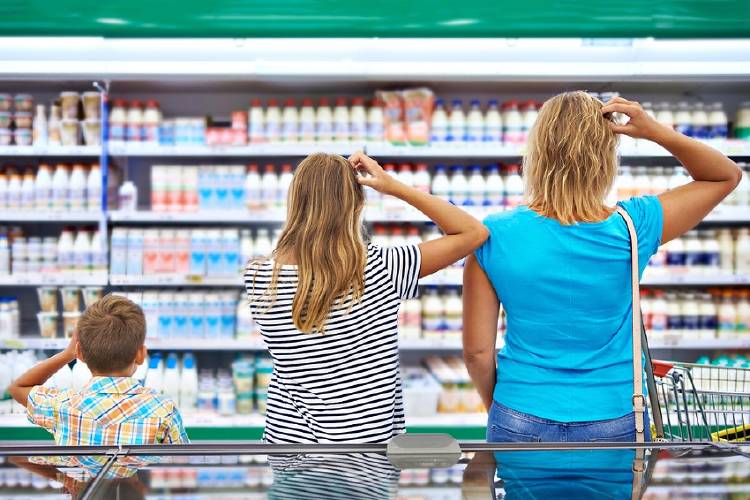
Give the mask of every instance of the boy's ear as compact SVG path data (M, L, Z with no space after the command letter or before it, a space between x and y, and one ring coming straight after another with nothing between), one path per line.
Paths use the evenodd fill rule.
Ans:
M76 339L75 346L75 355L77 359L83 361L85 364L85 359L84 361L81 351L80 344Z
M142 365L144 362L147 355L147 348L144 343L141 347L136 353L135 362L136 365Z

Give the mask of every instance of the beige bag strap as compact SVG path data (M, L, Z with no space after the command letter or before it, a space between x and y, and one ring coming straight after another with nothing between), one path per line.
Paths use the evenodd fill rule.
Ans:
M629 233L631 250L631 277L632 299L632 338L633 360L633 392L632 401L635 420L636 442L641 443L645 442L645 419L644 415L645 409L645 399L643 393L643 377L641 331L641 316L639 282L638 240L633 221L627 212L618 205L615 210L624 219Z

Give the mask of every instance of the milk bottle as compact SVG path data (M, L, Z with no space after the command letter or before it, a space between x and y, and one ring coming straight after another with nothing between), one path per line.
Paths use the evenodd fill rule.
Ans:
M744 163L740 165L742 172L742 177L738 186L734 191L736 205L747 207L750 205L750 166Z
M737 321L737 309L733 299L732 290L724 290L722 293L722 299L718 309L718 338L725 339L735 339L735 328Z
M222 231L210 229L205 231L206 239L206 276L219 276L224 274L224 265L222 239L221 237Z
M277 175L273 164L267 164L261 179L261 196L263 208L269 209L274 207L279 199L279 179Z
M330 142L333 138L333 118L331 109L327 98L321 98L315 116L315 140L318 142ZM303 109L303 117L304 115L304 107Z
M288 164L282 165L281 174L279 178L278 197L276 204L278 208L282 208L285 206L288 197L289 189L293 179L293 172L292 165Z
M389 245L395 247L402 247L406 245L407 241L405 237L403 227L399 226L393 226L391 230L390 243Z
M708 124L709 125L708 132L708 138L716 139L719 138L728 138L728 119L721 102L715 102L709 107Z
M110 256L110 274L115 275L123 275L127 273L128 247L128 229L118 227L112 230Z
M316 134L316 115L311 98L303 99L302 105L299 116L298 140L306 142L311 142L315 140Z
M523 144L523 122L522 117L518 109L517 101L511 100L503 105L504 110L502 115L503 127L503 141L506 145L515 146L519 146Z
M448 116L444 108L444 103L443 99L436 99L435 106L432 116L431 129L431 142L437 144L446 142L448 137Z
M652 338L658 339L663 338L668 327L668 306L663 292L659 290L654 293L654 298L651 305L651 332Z
M524 188L523 181L520 175L518 165L509 165L507 169L507 175L505 181L506 196L505 197L507 206L510 208L514 208L524 203Z
M675 127L675 119L671 109L670 103L663 102L655 106L655 116L657 121L662 124L668 127L673 128Z
M73 229L69 227L65 227L61 233L58 243L57 249L58 267L61 271L70 271L75 269L74 239L73 234Z
M708 275L715 275L720 272L721 250L716 231L712 230L708 231L703 231L699 233L702 255L702 264L704 269L704 273Z
M635 191L634 178L631 173L631 168L628 166L622 166L616 181L617 200L626 200L633 196Z
M190 410L195 409L197 403L198 381L196 365L195 359L192 353L186 353L183 357L179 386L179 406L181 410Z
M333 114L333 140L340 142L347 142L351 139L350 128L350 119L349 110L347 106L346 98L340 97L337 99Z
M696 340L700 338L699 309L698 303L693 294L685 294L682 301L682 312L683 324L684 338L690 340Z
M715 338L717 329L718 313L717 308L710 294L706 293L700 294L699 311L699 316L700 338L705 339L710 339Z
M720 255L719 259L720 265L720 273L724 275L731 275L734 270L734 241L731 230L725 228L719 230L717 234Z
M427 339L435 339L442 337L443 323L443 303L438 294L437 287L428 285L422 298L422 328L423 336Z
M267 228L260 228L257 230L257 234L255 242L254 247L255 256L260 257L269 257L273 250L272 242L271 241L269 231Z
M399 181L410 187L414 187L414 175L412 171L411 165L407 163L404 163L399 166L397 177Z
M689 136L693 136L692 117L689 106L687 102L679 102L677 106L677 110L674 116L674 124L675 130L685 135Z
M665 168L661 167L654 167L654 174L651 179L651 195L658 195L668 190L668 176L666 175Z
M264 118L264 124L265 128L264 135L264 139L266 142L275 143L280 141L282 136L282 116L276 99L269 99ZM296 122L295 124L295 131L296 129Z
M501 143L503 138L502 120L498 106L498 100L493 99L488 102L488 107L485 116L485 124L483 140L484 142Z
M532 99L524 103L521 109L522 121L522 132L520 140L523 144L527 141L528 135L536 120L538 113L536 104Z
M692 130L693 137L700 139L707 139L709 136L709 117L705 110L703 103L699 102L694 105L691 115Z
M634 174L633 181L633 186L634 196L642 196L650 193L651 185L651 180L648 174L647 168L644 166L638 166L633 169Z
M144 229L131 229L127 231L126 266L124 273L131 275L143 275L144 273L143 265L144 259ZM114 229L113 231L113 239L114 237Z
M86 228L80 228L77 233L73 247L74 261L74 266L75 270L83 272L90 271L91 269L91 245L89 233Z
M205 314L204 325L206 338L219 338L221 333L221 313L222 315L221 305L218 294L214 293L205 294L205 301L204 308Z
M497 165L492 165L487 169L488 171L485 186L484 200L487 206L495 207L499 208L504 206L504 197L505 187Z
M159 393L163 393L164 365L160 353L156 353L150 358L149 368L145 379L144 386L154 390Z
M682 238L676 238L664 244L667 254L667 265L675 272L684 272L687 258L685 246Z
M413 177L413 185L417 190L428 193L430 192L430 176L428 171L428 167L425 163L421 163L416 165L416 170Z
M432 194L448 201L450 200L450 182L446 173L446 167L443 165L435 165L435 174L432 180L431 190Z
M480 102L476 99L470 100L470 109L467 117L466 136L466 140L469 142L479 142L483 140L485 127L483 114L480 108Z
M72 380L71 389L74 391L81 391L85 385L89 382L92 377L92 374L88 367L81 359L77 359L73 367L72 372Z
M99 231L95 231L91 238L90 250L91 258L91 269L95 272L107 272L107 259L106 244L103 243L101 235Z
M90 169L87 177L86 186L86 207L88 211L100 211L102 208L102 180L100 168L98 164L94 164Z
M488 200L485 198L486 190L486 183L484 178L482 175L482 171L481 166L477 165L471 166L471 172L468 183L469 204L476 207L481 207L486 205Z
M35 208L38 210L49 210L53 208L53 195L52 184L53 186L52 175L49 166L45 164L39 166L35 182Z
M261 179L259 172L258 165L254 164L248 165L248 167L245 179L245 205L248 210L254 210L260 208L262 205L262 198Z
M24 210L34 210L34 197L35 193L34 180L34 176L30 170L27 170L23 177L20 192L20 208Z
M9 181L8 177L0 171L0 209L8 209L8 194L9 196L8 188L9 190L8 181Z
M248 134L250 143L261 143L265 141L265 136L264 111L260 99L252 99L248 115Z
M143 116L142 103L137 100L133 100L130 104L127 113L127 118L126 139L130 142L139 142L143 140Z
M371 142L380 142L384 141L384 118L383 105L381 101L376 98L368 110L367 121L367 140Z
M668 188L671 190L688 183L690 179L687 175L683 167L676 167L673 172L668 182Z
M14 172L10 173L10 179L8 182L8 207L12 210L17 210L21 208L21 176Z
M198 292L193 292L188 295L187 301L188 303L188 336L192 338L203 338L205 335L205 324L204 298L202 293Z
M350 140L360 142L365 141L367 136L367 117L363 98L354 98L352 102L350 121Z
M703 272L703 259L702 246L698 236L698 232L694 230L687 232L684 237L684 249L686 270L693 274L699 274Z
M676 338L678 339L683 337L682 310L680 301L678 299L677 295L671 293L666 295L667 305L667 327L670 337Z
M73 168L69 183L69 206L72 211L80 211L84 209L86 201L85 188L86 190L86 176L84 170L83 165L77 164L73 166Z
M299 131L300 127L298 113L294 99L286 99L282 115L282 119L281 140L284 142L297 142L299 139Z
M740 228L737 232L737 237L734 254L735 258L735 273L739 275L746 275L750 274L750 229L746 228Z
M466 140L466 122L464 113L462 107L462 102L459 98L452 101L452 108L449 117L447 141L452 142L461 142Z
M60 211L68 210L69 206L68 196L69 187L68 170L63 164L57 164L52 180L52 200L53 210Z
M223 249L223 255L222 274L233 276L239 272L240 268L240 258L239 237L239 233L237 229L225 229L221 231L221 245Z
M455 165L451 167L450 192L450 201L455 205L460 206L469 204L468 182L464 174L463 167L461 166Z
M154 100L148 100L143 114L142 133L142 140L152 145L158 145L160 141L160 126L162 119L162 117L158 102Z
M737 319L736 330L739 337L743 340L747 340L747 335L750 330L750 294L746 288L738 291L737 314Z

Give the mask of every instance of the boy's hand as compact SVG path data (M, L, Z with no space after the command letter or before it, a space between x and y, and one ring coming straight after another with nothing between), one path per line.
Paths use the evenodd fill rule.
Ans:
M77 330L74 330L70 341L66 347L61 353L68 358L69 358L69 362L75 360L77 357L77 347L78 343L77 336Z

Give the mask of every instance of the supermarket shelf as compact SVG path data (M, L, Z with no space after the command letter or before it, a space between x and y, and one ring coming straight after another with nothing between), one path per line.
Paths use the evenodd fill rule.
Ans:
M65 146L51 147L29 146L0 146L0 157L17 157L21 156L38 157L98 157L101 153L101 147L97 146Z
M750 275L723 275L719 274L715 275L675 274L659 276L649 275L648 271L641 281L641 285L650 286L727 286L746 285L750 284Z
M0 275L0 286L105 286L108 284L107 273L71 273L60 273L48 274L40 273L17 275Z
M383 143L354 143L326 142L324 143L295 143L255 144L243 146L208 146L204 145L186 146L166 146L131 143L116 145L110 143L110 154L114 156L143 157L233 157L241 158L254 157L298 157L321 151L338 154L346 155L358 150L364 150L371 156L410 159L437 158L521 158L525 147L496 144L474 143L456 143L447 145L399 146ZM619 152L621 158L672 157L670 153L656 144L645 142L635 147L622 147ZM704 142L731 156L750 156L750 142L741 140L717 140Z
M243 352L266 351L266 346L258 337L241 339L194 339L172 338L147 338L146 344L150 351L222 351ZM650 341L649 345L652 350L723 350L750 349L750 339L708 339L698 340L661 339ZM70 340L63 338L44 338L33 336L8 339L0 339L0 349L27 350L60 350L66 347ZM460 340L426 339L410 339L408 340L399 340L399 350L407 352L411 351L418 352L459 351L463 348Z
M56 211L48 211L4 210L0 212L0 221L19 222L44 222L69 223L94 223L100 221L104 213L96 211L78 212Z
M283 223L286 218L285 212L280 210L238 211L223 210L219 211L179 212L162 212L144 211L128 212L114 211L109 213L110 221L117 223L156 223L163 224L167 223L192 224L209 223L214 224Z
M138 276L122 275L111 275L109 281L110 285L115 286L198 286L213 287L238 287L242 286L242 280L241 276L214 277L209 277L189 275L159 274Z
M721 206L714 209L702 222L707 223L750 223L750 206Z

